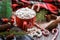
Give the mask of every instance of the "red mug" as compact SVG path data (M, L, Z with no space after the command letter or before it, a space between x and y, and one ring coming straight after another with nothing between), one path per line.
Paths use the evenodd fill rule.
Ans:
M15 17L16 20L15 20L18 27L19 27L24 30L27 30L27 28L30 28L34 26L34 22L36 21L36 13L33 9L25 8L20 8L22 9L18 9L16 12Z
M18 27L24 30L27 30L27 28L32 28L34 25L35 20L36 22L36 17L34 17L30 19L21 19L16 16L16 23Z

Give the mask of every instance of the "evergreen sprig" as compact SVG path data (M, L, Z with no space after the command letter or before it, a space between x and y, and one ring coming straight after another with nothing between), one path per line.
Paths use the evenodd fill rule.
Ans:
M37 13L36 17L37 21L45 21L45 15L47 12L47 11L43 9L44 10L42 10L38 13Z

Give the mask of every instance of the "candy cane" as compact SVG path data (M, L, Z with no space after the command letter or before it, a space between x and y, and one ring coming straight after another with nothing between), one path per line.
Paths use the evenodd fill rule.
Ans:
M49 31L45 29L40 27L38 24L34 23L36 27L42 30L42 34L46 36L49 35Z
M56 33L52 39L53 40L55 40L58 34L59 33L57 28L56 28L52 30L52 33L55 33L56 30Z
M31 9L34 9L35 6L38 6L37 11L36 9L37 13L40 9L40 4L38 3L39 4L34 4Z

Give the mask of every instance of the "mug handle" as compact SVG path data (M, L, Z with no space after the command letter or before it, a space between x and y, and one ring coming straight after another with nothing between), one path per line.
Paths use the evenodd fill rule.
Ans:
M23 30L27 31L27 21L24 21L23 24Z

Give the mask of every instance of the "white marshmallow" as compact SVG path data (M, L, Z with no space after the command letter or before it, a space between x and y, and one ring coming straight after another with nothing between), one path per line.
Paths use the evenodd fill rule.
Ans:
M15 14L16 16L22 19L30 19L36 16L36 12L33 10L26 7L27 8L22 8L17 10Z

